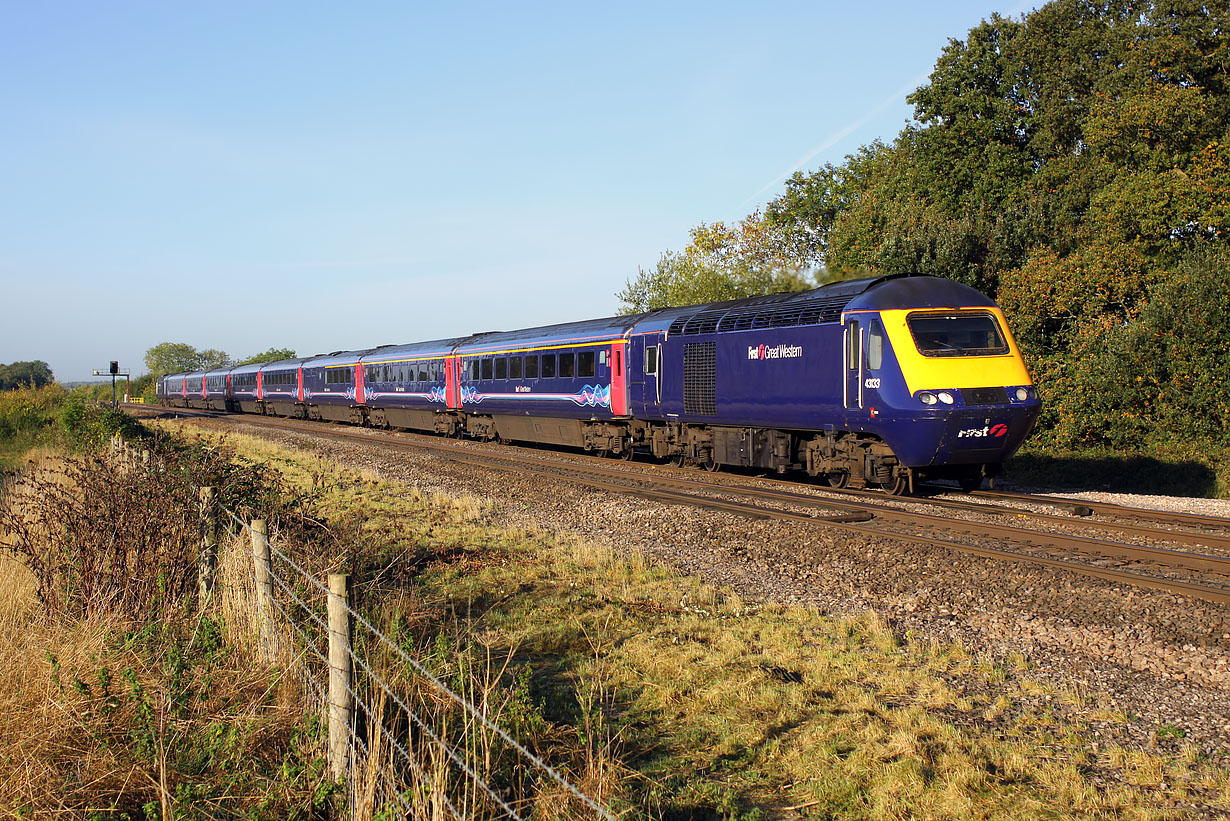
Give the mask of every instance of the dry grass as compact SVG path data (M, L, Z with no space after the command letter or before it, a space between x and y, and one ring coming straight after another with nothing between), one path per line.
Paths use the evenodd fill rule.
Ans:
M8 661L0 674L0 817L60 818L233 817L265 805L275 815L311 808L320 768L313 773L301 702L293 689L248 654L226 647L215 609L196 610L187 597L173 595L175 574L150 557L174 556L194 576L196 531L172 511L172 527L162 528L148 501L156 496L134 472L90 459L54 460L34 469L5 500L7 529L0 538L0 616L0 645ZM118 557L144 550L145 561L121 563L129 578L98 581L122 565L99 567L99 576L85 585L90 564L78 551L89 549L109 538ZM123 524L93 515L107 509L129 513ZM45 570L43 583L27 562ZM149 597L131 595L132 589L152 591ZM127 538L139 527L142 541ZM107 592L106 584L128 588Z
M1059 705L1078 704L1091 715L1112 714L1095 693L1068 691L1030 680L1028 659L975 657L958 646L900 636L875 614L834 620L809 609L753 602L675 574L640 555L619 556L607 545L492 528L481 500L427 497L414 489L347 472L310 453L284 451L236 437L239 449L269 458L316 493L315 508L332 529L362 542L370 553L359 595L388 619L403 618L411 635L445 632L459 657L465 636L500 660L479 677L487 679L511 657L505 677L528 671L528 701L548 727L536 736L586 789L629 817L716 818L1162 818L1185 817L1176 807L1194 804L1212 812L1230 811L1230 775L1190 746L1178 754L1155 750L1096 749L1081 721L1065 718ZM538 792L542 818L567 815L549 791ZM1101 790L1091 774L1108 774L1115 787ZM510 718L506 704L491 714Z

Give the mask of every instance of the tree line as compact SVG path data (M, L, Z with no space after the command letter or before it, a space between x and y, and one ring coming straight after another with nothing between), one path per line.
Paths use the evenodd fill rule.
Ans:
M639 271L618 295L627 311L812 287L816 282L875 274L919 273L951 278L982 290L1003 305L1046 401L1042 435L1055 444L1125 446L1197 438L1230 444L1230 213L1230 11L1225 3L1188 0L1056 0L1016 20L994 15L944 47L927 82L910 95L915 117L892 142L873 141L839 163L793 174L777 197L739 223L698 226L683 251L667 251L653 269Z
M39 360L33 361L23 361L0 365L0 391L5 391L28 387L40 388L55 381L52 370L46 362Z
M234 359L221 350L213 349L199 350L192 346L184 343L162 342L148 349L145 354L144 361L148 370L155 378L174 373L222 369L251 364L294 358L297 354L294 350L286 348L272 348L244 359Z

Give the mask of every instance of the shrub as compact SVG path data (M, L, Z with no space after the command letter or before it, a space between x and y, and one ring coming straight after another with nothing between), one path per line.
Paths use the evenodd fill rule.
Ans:
M1150 289L1149 300L1133 321L1121 322L1106 320L1082 333L1049 391L1055 401L1054 441L1066 445L1093 444L1120 447L1141 447L1151 443L1202 441L1222 446L1230 442L1230 383L1224 376L1230 372L1230 312L1225 311L1225 295L1230 292L1230 266L1222 255L1209 255L1186 261L1174 275Z

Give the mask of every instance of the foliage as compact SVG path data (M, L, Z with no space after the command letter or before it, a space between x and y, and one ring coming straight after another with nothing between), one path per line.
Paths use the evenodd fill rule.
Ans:
M700 226L692 230L690 243L683 253L665 252L653 270L640 269L636 278L627 282L617 296L622 301L621 312L636 313L664 307L723 301L761 294L782 293L814 287L804 271L805 260L797 256L793 238L757 213L750 216L736 226L719 223Z
M24 387L0 393L0 461L15 458L37 442L43 431L53 422L66 395L65 390L54 382L40 388Z
M20 557L38 579L38 596L47 612L57 617L79 618L101 610L123 613L137 623L180 608L195 590L198 541L198 487L213 486L220 504L265 509L281 500L278 484L267 469L238 458L227 448L209 447L147 430L121 411L84 405L71 397L60 414L63 426L85 448L80 455L64 459L57 467L27 471L19 477L0 512L0 530L9 534L4 549ZM150 470L123 463L96 445L113 433L120 433L137 447L151 451Z
M234 363L235 366L263 363L296 358L296 351L292 349L272 347L261 353L255 354L245 359Z
M155 378L174 373L224 368L231 366L231 359L225 352L215 349L199 350L185 343L162 342L152 347L146 351L144 358L147 369Z
M0 800L13 817L60 816L95 819L324 818L335 787L325 774L320 719L295 705L296 688L232 641L216 610L197 610L182 577L195 575L195 557L185 555L169 566L158 558L180 553L197 538L196 525L184 526L174 503L185 501L165 475L88 460L71 460L66 471L53 460L31 472L39 481L17 487L3 516L46 525L41 537L52 545L36 557L23 553L20 539L12 548L25 562L61 561L55 596L42 595L43 609L31 606L29 588L8 589L0 632L10 663L0 675L0 749ZM137 537L164 542L131 547L147 560L127 559L106 535L115 541ZM81 518L83 504L65 497L82 489L97 506L92 523ZM125 561L126 577L107 565L107 559ZM51 482L53 498L41 499L39 482ZM0 555L3 571L12 571L14 560ZM50 507L68 516L48 521ZM110 590L97 583L111 576Z
M1230 446L1230 347L1230 313L1224 309L1230 289L1230 252L1223 251L1181 264L1166 280L1153 284L1133 321L1118 321L1107 316L1086 325L1072 342L1073 364L1060 371L1055 379L1052 439L1062 446L1092 444L1123 448L1159 439L1159 432L1178 441L1201 441Z
M149 438L150 434L134 419L122 411L106 406L88 404L87 391L78 390L68 395L59 412L59 423L68 445L77 450L90 450L100 447L116 434L135 440Z
M16 362L6 365L0 365L0 391L6 391L24 387L40 388L53 382L54 376L48 364L40 360Z

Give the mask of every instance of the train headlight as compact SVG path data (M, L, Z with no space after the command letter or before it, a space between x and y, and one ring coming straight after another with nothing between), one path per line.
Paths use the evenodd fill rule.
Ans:
M1029 391L1024 387L1017 387L1015 394L1018 401L1026 401L1029 396Z
M946 391L943 391L938 394L938 399L945 404L951 405L954 401L954 398L952 394Z
M924 404L929 406L937 403L937 397L933 394L929 392L921 392L918 396L919 400Z

